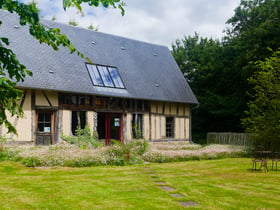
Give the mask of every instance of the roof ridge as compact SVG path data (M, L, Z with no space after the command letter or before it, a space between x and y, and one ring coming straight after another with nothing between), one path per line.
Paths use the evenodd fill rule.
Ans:
M80 26L73 26L66 23L53 21L45 19L41 19L41 21L49 23L51 23L51 25L56 25L54 24L61 25L62 25L66 27L72 27L74 29L79 29L88 31L94 33L98 33L109 36L114 37L115 37L128 40L145 44L150 45L156 46L159 47L168 48L169 50L168 46L163 45L154 43L151 43L147 41L143 41L127 37L121 36L122 35L111 34L106 32L98 31L91 30Z

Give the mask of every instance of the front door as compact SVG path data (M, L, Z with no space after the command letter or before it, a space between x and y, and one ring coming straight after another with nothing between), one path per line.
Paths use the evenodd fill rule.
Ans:
M110 141L111 139L118 140L122 141L122 114L116 113L98 113L98 123L97 127L98 133L100 139L105 139L105 141L106 145L110 144Z
M41 145L49 145L54 143L54 112L52 111L38 111L36 112L37 126L37 133L36 131L37 136L36 140L36 144Z

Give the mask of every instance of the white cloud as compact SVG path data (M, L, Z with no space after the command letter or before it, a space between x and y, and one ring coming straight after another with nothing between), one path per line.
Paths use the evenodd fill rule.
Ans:
M125 16L121 16L120 9L105 9L101 7L95 8L84 5L83 9L85 16L81 17L73 7L69 9L65 12L62 7L62 0L38 0L38 7L42 10L42 14L45 19L51 19L54 15L58 22L68 23L70 19L74 19L82 27L87 27L91 24L100 26L99 30L103 32L122 36L143 41L169 46L177 39L185 36L192 35L197 32L204 37L222 38L222 33L225 28L225 23L234 13L234 9L239 5L240 0L189 0L126 0L127 5Z

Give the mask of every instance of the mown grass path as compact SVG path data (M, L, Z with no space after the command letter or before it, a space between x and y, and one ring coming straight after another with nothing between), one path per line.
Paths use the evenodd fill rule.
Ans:
M280 171L270 171L266 173L259 171L254 172L247 170L251 168L251 160L246 158L233 158L229 159L194 161L174 163L158 164L149 164L148 167L152 172L145 170L146 165L118 167L100 167L78 168L57 167L51 168L27 168L20 164L12 162L0 162L0 209L186 209L280 209ZM175 189L171 193L159 188L157 182L163 182L167 185ZM200 204L198 206L184 207L178 202L183 202L192 201ZM179 194L184 197L174 197L169 194ZM150 173L156 174L154 176L148 175ZM269 161L269 168L272 166Z

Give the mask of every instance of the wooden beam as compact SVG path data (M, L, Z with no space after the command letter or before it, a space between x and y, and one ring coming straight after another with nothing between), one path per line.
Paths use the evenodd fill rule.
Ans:
M36 96L36 94L35 90L32 90L31 95L31 109L34 110L35 110L35 105L36 101L35 103Z
M48 102L50 106L51 108L52 106L52 105L44 90L42 90L42 92Z

